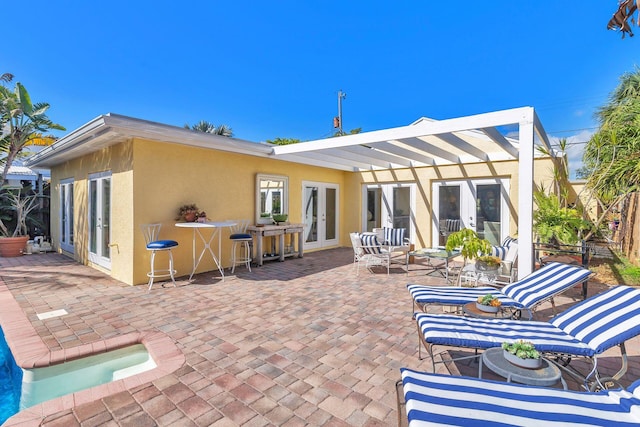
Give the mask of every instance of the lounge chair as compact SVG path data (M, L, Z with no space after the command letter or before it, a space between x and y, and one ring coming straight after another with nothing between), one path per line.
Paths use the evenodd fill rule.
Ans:
M412 297L414 312L418 306L422 311L426 311L428 305L462 306L467 303L476 301L478 297L491 294L499 299L505 309L512 309L516 315L525 310L531 320L533 311L538 305L550 299L555 312L553 297L576 285L586 281L592 274L589 270L578 266L573 266L560 263L551 263L533 272L533 273L521 280L505 286L501 289L488 286L470 288L455 286L429 286L410 284L406 285Z
M506 426L511 425L536 427L543 426L635 426L640 425L640 379L626 389L608 390L591 393L553 389L465 377L458 377L420 372L401 368L402 380L397 384L398 426L406 425L407 419L409 427L444 425L485 426Z
M477 350L498 347L504 342L511 342L522 339L532 342L538 351L552 358L559 358L558 366L578 381L582 381L586 391L605 382L615 382L625 374L627 369L627 358L624 342L640 334L640 289L620 285L582 301L547 322L539 321L521 321L509 319L489 319L473 318L451 315L417 313L415 316L418 330L419 341L427 350L432 360L435 373L435 364L433 347L437 345L472 348ZM598 356L607 350L619 345L622 358L622 367L612 378L601 378L597 369ZM584 358L592 363L591 371L583 374L569 365L571 358ZM418 357L422 358L420 345Z

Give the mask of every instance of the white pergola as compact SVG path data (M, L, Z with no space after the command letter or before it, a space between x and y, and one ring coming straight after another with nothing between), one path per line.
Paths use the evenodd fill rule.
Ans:
M533 213L533 175L534 145L536 141L546 146L549 152L553 152L546 134L533 108L523 107L513 109L438 121L427 119L421 119L410 125L401 127L319 140L309 141L304 143L273 147L273 156L284 160L348 171L365 171L486 162L502 160L518 160L519 186L518 215L518 237L519 243L518 274L520 279L533 271L533 235L532 231ZM496 127L518 125L518 139L505 138Z

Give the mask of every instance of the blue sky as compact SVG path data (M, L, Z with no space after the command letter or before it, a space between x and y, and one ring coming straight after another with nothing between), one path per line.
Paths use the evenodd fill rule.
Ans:
M231 126L236 137L258 142L278 137L308 140L329 136L334 132L332 119L337 113L337 92L342 89L347 95L343 103L344 130L360 127L366 131L406 125L423 116L440 119L533 105L550 137L569 137L571 142L584 141L597 125L593 115L618 83L621 74L633 71L638 61L640 35L622 40L620 34L605 29L618 0L589 0L574 2L552 0L463 2L437 1L217 1L119 1L102 2L31 0L27 3L11 2L3 6L3 35L13 43L0 54L0 72L10 72L29 89L33 100L50 102L49 116L70 131L100 115L111 112L179 126L203 120ZM573 168L583 145L577 144L571 153Z

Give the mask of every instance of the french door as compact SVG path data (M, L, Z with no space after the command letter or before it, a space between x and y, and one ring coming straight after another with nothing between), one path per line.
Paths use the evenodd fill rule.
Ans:
M89 232L89 260L94 263L109 269L111 268L110 249L110 239L111 175L110 171L102 173L89 175L89 210L88 214Z
M439 225L445 220L458 220L461 228L471 228L493 245L499 245L503 239L509 234L509 227L510 217L508 205L509 185L509 179L488 179L484 180L445 181L433 183L433 204L435 217L433 235L433 246L445 244Z
M392 228L406 228L406 235L412 242L414 234L415 202L416 185L412 183L408 184L391 184L369 185L364 186L363 203L363 217L362 222L364 231L371 231L375 228L387 227Z
M304 224L305 248L312 249L338 245L339 225L339 187L337 184L314 182L303 182L303 204L302 209Z
M70 179L61 181L60 186L60 238L59 243L62 250L74 253L74 181Z

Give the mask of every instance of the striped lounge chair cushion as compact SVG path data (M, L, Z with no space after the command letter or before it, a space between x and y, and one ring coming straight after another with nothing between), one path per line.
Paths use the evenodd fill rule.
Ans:
M592 272L581 267L557 263L550 263L521 280L508 285L500 290L490 287L465 288L456 286L428 286L408 284L407 287L415 303L422 304L460 305L475 301L479 297L489 293L497 297L505 307L526 308L531 308L537 304L587 279Z
M573 354L579 356L592 357L612 347L640 334L640 290L626 286L616 287L587 299L555 317L548 322L532 321L521 321L506 319L481 319L447 315L430 315L422 313L416 313L416 321L425 341L432 344L474 348L485 348L499 347L503 342L524 339L532 342L540 352Z
M440 425L489 426L502 426L513 425L531 427L547 426L558 427L568 427L592 425L603 426L634 426L640 423L640 399L637 391L640 387L640 381L636 381L628 390L607 390L596 393L588 393L530 386L465 377L423 373L403 368L401 374L409 427L416 427Z
M403 246L406 232L406 228L391 228L383 227L385 244L392 246Z

